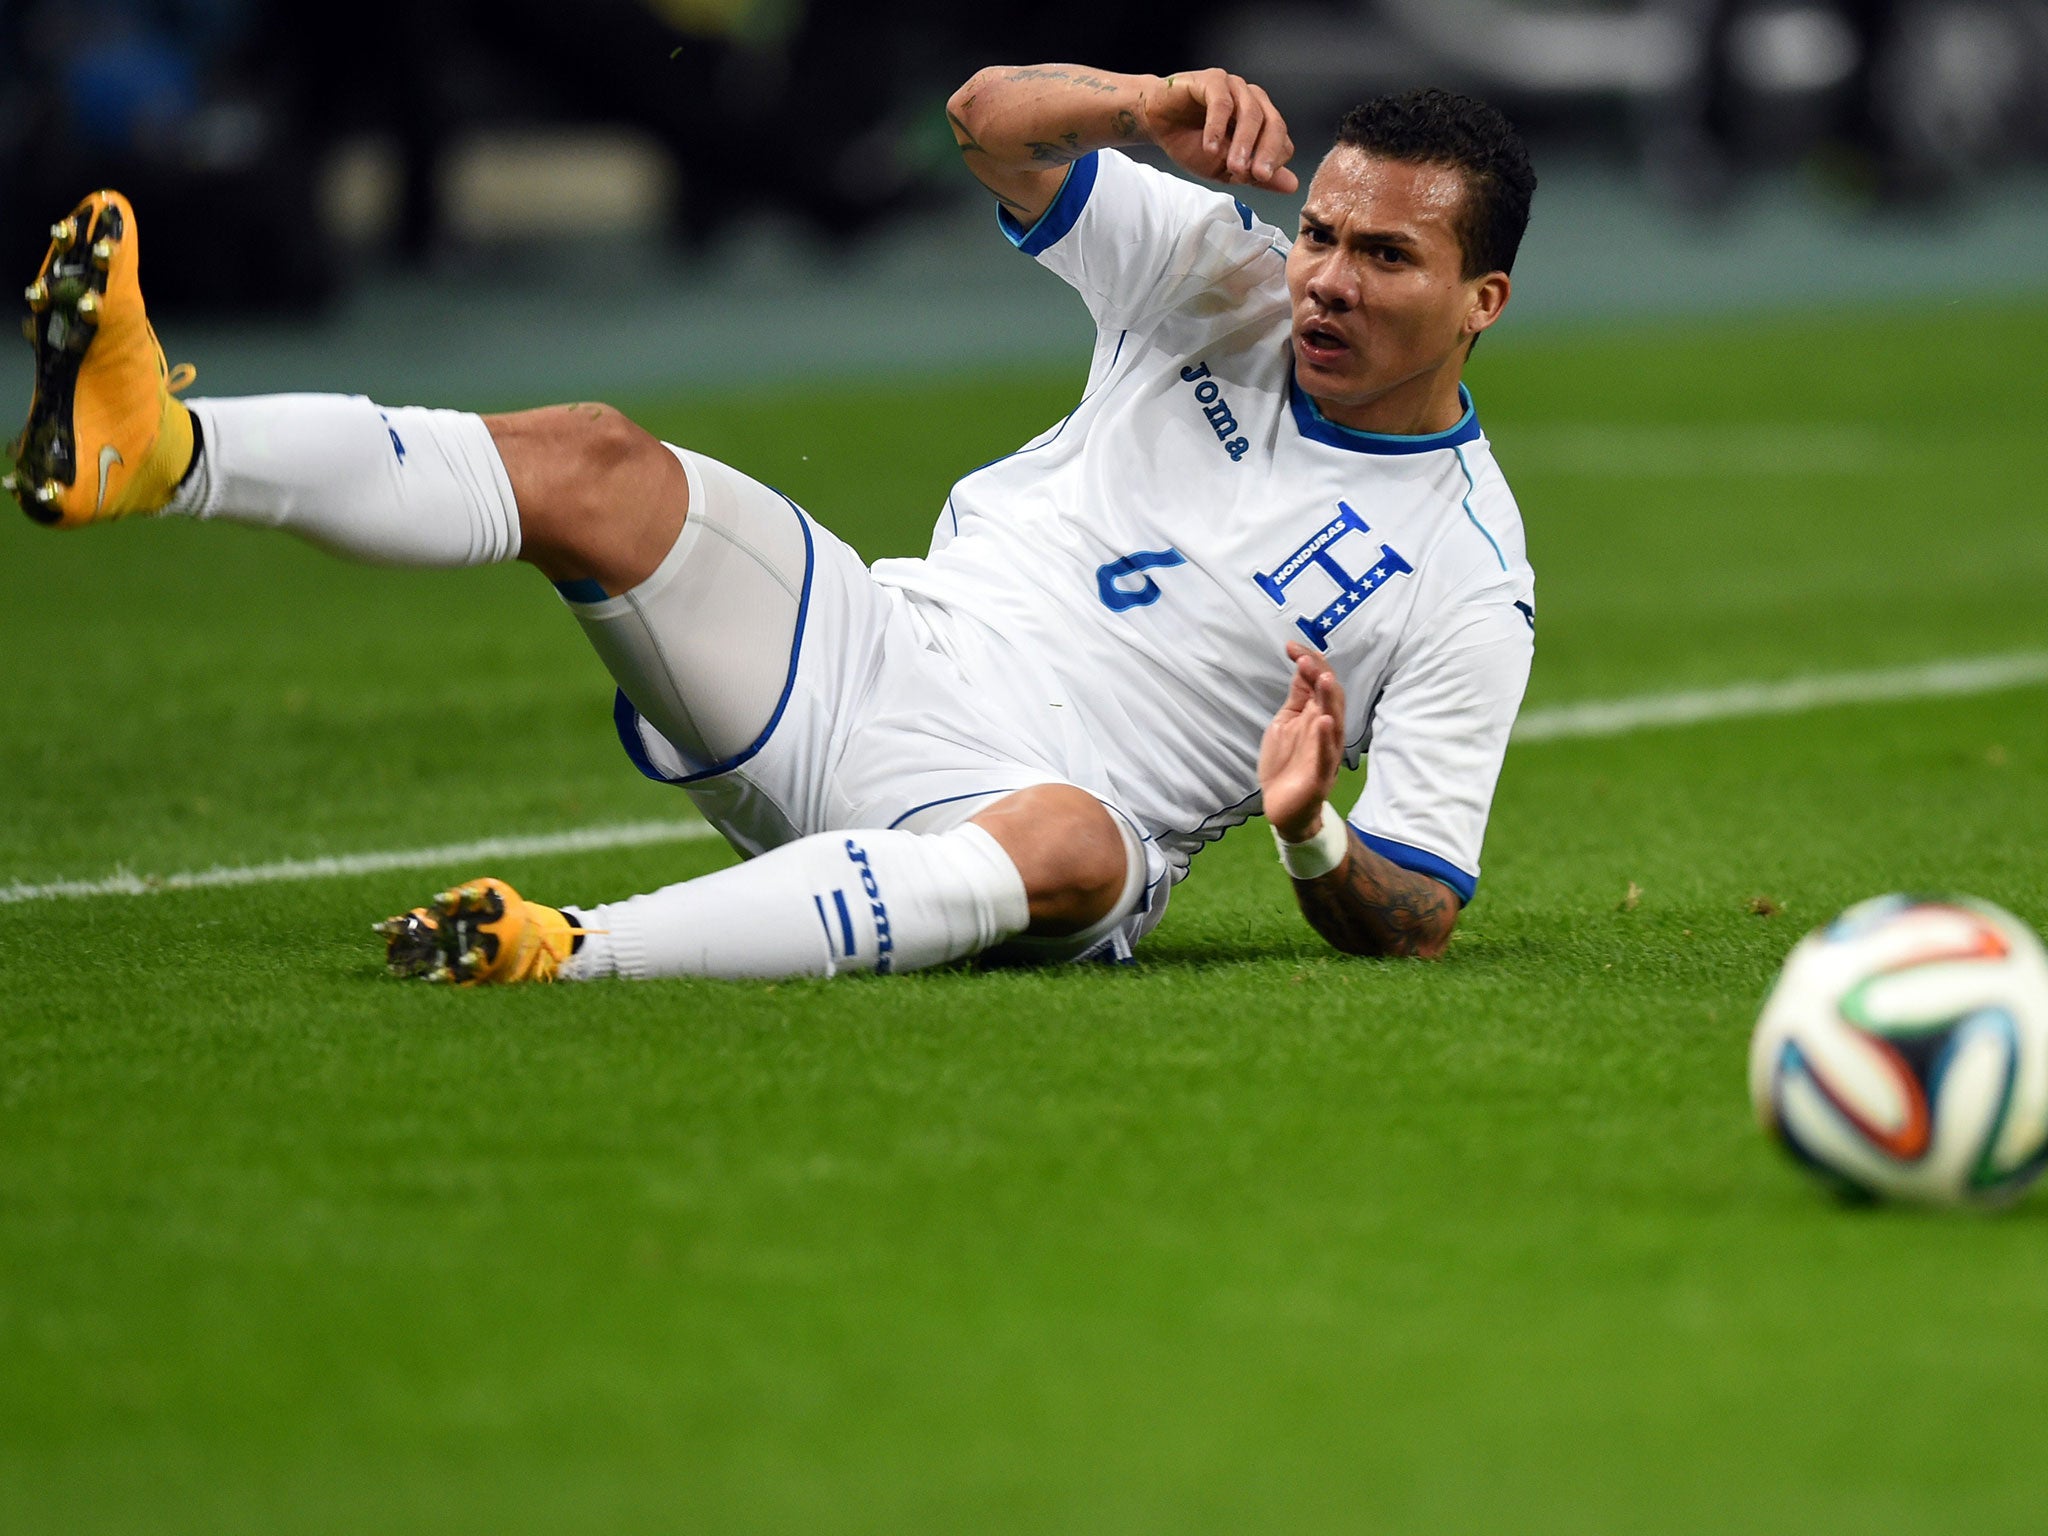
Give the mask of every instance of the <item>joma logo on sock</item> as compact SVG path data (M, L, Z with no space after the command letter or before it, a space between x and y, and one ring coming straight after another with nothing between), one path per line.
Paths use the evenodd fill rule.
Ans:
M862 888L869 901L876 934L876 974L890 973L893 941L886 904L880 897L879 886L866 852L850 839L844 843L848 857L859 869Z
M1208 423L1233 462L1240 461L1249 448L1248 440L1242 436L1231 437L1240 427L1226 400L1222 397L1219 384L1211 377L1205 361L1180 370L1179 376L1183 382L1195 385L1195 397Z

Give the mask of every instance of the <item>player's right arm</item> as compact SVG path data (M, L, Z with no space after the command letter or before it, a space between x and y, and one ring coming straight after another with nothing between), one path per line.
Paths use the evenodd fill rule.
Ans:
M1019 223L1028 225L1044 214L1058 195L1068 164L1102 148L1151 142L1191 174L1213 180L1293 192L1299 180L1287 166L1294 147L1283 120L1264 90L1218 68L1165 76L1120 74L1067 64L985 67L957 89L947 104L948 119L967 166Z
M1430 876L1401 867L1369 847L1347 823L1345 853L1338 866L1321 875L1292 881L1299 907L1311 926L1338 950L1353 955L1435 958L1443 953L1459 914L1459 901L1448 887ZM1297 666L1289 697L1265 732L1259 766L1264 811L1276 832L1289 843L1306 843L1322 832L1325 818L1337 814L1327 802L1343 760L1344 690L1325 660L1305 646L1290 645L1287 652Z

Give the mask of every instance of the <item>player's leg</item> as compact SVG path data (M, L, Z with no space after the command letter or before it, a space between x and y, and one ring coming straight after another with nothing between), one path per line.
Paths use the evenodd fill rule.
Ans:
M1063 959L1091 948L1134 910L1143 889L1143 863L1133 840L1094 797L1071 785L1046 784L1015 792L972 820L938 834L887 829L837 831L804 837L737 866L616 903L559 909L525 901L500 882L478 879L443 893L431 905L382 924L394 971L457 983L697 976L766 979L922 969L1008 945L1019 958Z
M139 232L133 210L118 193L95 192L53 228L50 248L27 292L26 331L35 353L35 391L28 422L13 446L17 463L8 486L37 521L65 527L170 509L292 528L348 554L414 564L465 564L510 557L518 548L517 520L508 486L482 422L453 413L417 413L403 422L418 450L408 471L404 440L385 414L365 399L305 396L202 405L195 413L174 396L190 379L189 370L169 370L144 308L139 278Z
M283 528L339 554L376 563L448 568L521 558L557 582L597 581L612 595L651 575L684 526L688 504L687 477L660 441L608 405L582 403L496 416L414 407L388 407L351 395L287 395L190 402L199 442L194 465L166 510L204 518Z
M144 510L288 531L336 555L381 565L452 568L508 561L521 555L521 513L500 455L482 418L467 412L382 406L361 396L294 394L191 401L195 448L189 467L164 506Z
M57 236L33 296L38 396L20 451L29 476L17 486L33 516L67 524L164 511L288 529L338 553L383 563L454 567L526 556L558 583L619 682L675 746L715 768L780 714L774 683L795 676L796 631L809 590L810 536L800 513L735 471L673 451L605 407L571 407L486 420L468 413L380 407L359 397L301 395L179 404L141 305L133 212L114 194L94 194ZM752 864L596 911L586 937L554 911L508 893L456 895L430 948L447 979L482 979L494 969L542 979L566 962L568 973L787 975L916 968L969 955L1027 931L1067 936L1095 921L1111 880L1103 853L1122 839L1100 803L1068 786L1040 786L978 823L933 834L883 828L801 837ZM97 458L94 496L83 487L85 458Z
M489 417L458 411L381 405L359 396L301 394L191 401L196 452L165 512L287 530L342 556L383 564L453 568L523 558L557 582L596 580L614 594L652 574L686 522L687 477L660 441L609 406L585 403Z
M133 210L118 193L96 192L53 229L51 246L27 293L26 329L36 357L35 395L7 487L37 521L63 526L165 512L287 529L339 554L379 563L446 567L527 558L556 580L595 579L616 593L645 578L673 543L687 513L685 477L657 440L605 406L579 406L487 419L469 413L380 405L358 396L294 395L180 402L189 370L170 371L145 312L139 280L139 235Z
M777 493L714 459L664 447L688 480L689 518L654 572L611 597L563 582L569 605L630 701L622 731L642 768L685 787L736 845L760 855L740 866L615 903L560 911L461 891L387 928L397 969L452 981L526 979L527 918L548 932L546 969L566 975L773 977L914 969L958 959L1031 933L1056 941L1131 910L1142 889L1142 852L1092 794L1052 779L1049 765L1028 766L1027 747L984 732L966 685L922 644L906 613L877 587L857 554ZM951 806L906 831L914 806Z
M1128 914L1142 890L1142 860L1135 865L1116 821L1093 796L1069 784L1046 784L1015 792L983 814L948 831L854 830L809 836L728 870L621 902L574 912L570 920L593 931L570 975L642 978L684 975L758 977L904 971L948 963L1028 936L1065 941Z
M765 979L862 973L892 974L936 966L979 953L1011 938L1029 924L1029 893L1009 856L982 827L966 824L942 833L859 828L809 835L728 869L619 902L575 910L570 920L591 931L566 973L571 978L704 976Z

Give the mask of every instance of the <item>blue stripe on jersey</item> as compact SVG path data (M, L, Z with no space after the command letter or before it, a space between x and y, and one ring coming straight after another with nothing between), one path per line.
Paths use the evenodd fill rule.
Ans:
M1467 481L1468 490L1462 504L1468 518L1487 540L1504 572L1509 568L1498 543L1477 517L1471 505L1471 496L1476 490L1476 483L1461 447L1454 449L1459 464Z
M1476 891L1478 877L1459 869L1439 856L1407 844L1364 831L1353 824L1348 824L1366 846L1399 867L1434 878L1452 889L1462 904L1469 903Z
M793 691L805 634L815 563L815 548L808 516L784 494L777 492L797 517L805 539L806 566L785 684L772 716L758 737L745 749L729 759L693 773L674 777L652 763L637 731L641 716L622 689L615 692L614 725L624 750L643 775L660 783L686 785L731 771L749 761L765 747L779 725Z
M1014 793L1024 785L1014 788L1004 788L967 792L961 794L943 797L917 805L906 811L887 824L888 831L900 828L904 822L928 809L962 800Z
M1025 255L1035 257L1064 237L1071 229L1086 205L1096 179L1098 164L1098 153L1092 152L1071 164L1053 201L1027 230L1005 209L998 207L998 222L1006 237Z
M1459 399L1465 410L1460 420L1451 428L1435 434L1403 435L1363 432L1328 421L1289 371L1289 399L1293 416L1301 435L1325 444L1357 452L1386 455L1414 454L1454 448L1478 439L1482 434L1471 394L1462 383L1459 387Z

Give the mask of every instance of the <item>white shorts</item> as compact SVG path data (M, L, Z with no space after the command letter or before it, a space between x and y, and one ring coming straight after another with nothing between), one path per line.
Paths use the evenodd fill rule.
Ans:
M1085 947L1089 958L1128 958L1131 946L1163 916L1167 887L1163 861L1136 823L1107 795L1107 775L1089 746L1051 729L1037 741L989 709L973 670L1004 665L999 642L984 634L964 639L943 613L925 610L902 591L877 584L857 553L784 496L717 461L670 445L688 475L691 506L683 537L653 576L631 593L590 603L563 594L620 684L614 712L621 742L643 774L681 787L735 848L749 857L815 832L884 828L939 832L961 824L1005 794L1048 782L1074 784L1103 801L1144 855L1146 895L1114 932ZM1023 942L1032 958L1074 958L1070 946Z

